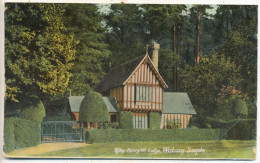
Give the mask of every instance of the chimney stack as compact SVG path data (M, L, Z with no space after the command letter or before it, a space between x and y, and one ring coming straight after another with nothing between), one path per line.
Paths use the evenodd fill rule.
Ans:
M158 71L158 52L160 48L160 44L154 43L152 46L153 51L152 54L152 59L153 63L157 69Z

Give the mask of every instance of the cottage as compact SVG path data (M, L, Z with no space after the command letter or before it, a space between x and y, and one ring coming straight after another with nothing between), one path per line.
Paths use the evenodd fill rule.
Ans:
M111 122L118 122L119 111L128 111L132 113L133 117L133 127L143 129L149 128L149 112L156 112L160 113L162 117L161 124L161 128L165 128L169 122L177 123L179 127L183 129L188 127L190 118L196 113L187 94L187 93L168 92L164 92L164 89L168 87L166 83L158 72L158 51L161 45L157 44L153 44L152 49L153 47L152 61L150 58L147 50L145 55L136 58L126 63L117 66L111 69L106 75L97 87L96 91L101 93L104 96L103 99L108 109ZM73 96L69 98L69 106L68 111L73 115L75 120L78 120L78 115L80 104L84 97Z

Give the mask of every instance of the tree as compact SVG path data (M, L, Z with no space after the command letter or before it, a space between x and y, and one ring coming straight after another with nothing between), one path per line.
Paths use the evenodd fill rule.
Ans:
M90 92L88 93L83 100L80 106L79 116L79 120L82 121L91 123L104 122L108 122L109 120L109 116L107 108L102 97L99 93L90 91L92 92Z
M200 40L200 29L201 17L204 16L209 16L209 15L206 11L206 9L211 9L212 7L208 5L194 5L190 10L191 14L196 15L197 19L196 36L197 34L196 39L196 53L195 51L195 47L194 49L195 59L195 63L198 64L200 60L199 48L200 44L199 46Z
M199 114L210 115L215 112L215 110L217 107L217 101L218 95L220 91L223 86L232 86L240 90L239 85L242 79L238 72L240 71L240 67L236 67L234 63L230 61L230 57L226 59L223 55L218 57L215 53L210 58L202 56L199 64L192 67L187 65L184 70L182 70L181 74L182 86L185 92L186 90L190 97L193 104L198 106L202 110L198 110Z
M66 29L63 23L62 18L64 11L64 5L52 4L7 4L6 15L6 40L5 38L6 46L5 60L6 66L7 97L15 101L15 95L23 93L35 93L41 98L45 95L58 95L63 93L68 85L68 82L71 75L70 71L72 67L75 56L75 49L77 42L71 34L65 34Z
M71 72L72 74L69 85L68 90L70 90L72 95L85 95L88 91L93 90L103 77L105 73L108 66L108 59L111 54L109 50L109 45L105 43L105 34L106 30L102 24L102 19L101 15L98 11L98 7L93 4L70 4L66 6L66 11L64 15L64 21L67 28L67 33L73 33L79 41L75 58Z

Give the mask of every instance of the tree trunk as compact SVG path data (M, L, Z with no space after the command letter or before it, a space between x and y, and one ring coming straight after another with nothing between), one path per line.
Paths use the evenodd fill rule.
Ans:
M181 30L180 26L178 26L177 41L177 56L179 61L180 57L180 53L181 45L180 47L181 37ZM176 91L179 91L179 77L178 66L178 62L176 65Z
M200 13L198 10L198 13L197 22L198 20L197 24L198 22L197 27L197 41L196 46L197 44L196 49L196 64L199 64L200 57L199 54L199 41L200 37L199 39L200 27Z
M173 78L173 91L175 92L178 90L176 89L177 81L176 83L177 79L176 77L177 71L177 66L175 63L174 67ZM176 32L175 23L173 26L173 51L175 55L176 52Z

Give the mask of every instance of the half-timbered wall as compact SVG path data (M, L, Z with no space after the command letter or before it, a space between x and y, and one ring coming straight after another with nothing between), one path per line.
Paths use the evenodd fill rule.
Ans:
M126 83L123 88L123 107L122 105L123 110L136 111L162 111L163 107L163 89L153 72L149 64L144 62L139 67L134 74L130 77ZM147 98L142 98L140 97L144 95L148 96L146 95L152 96ZM141 99L145 99L146 100L141 100Z
M114 97L116 99L118 106L118 107L121 111L122 107L122 103L123 97L122 88L124 87L120 86L118 87L112 88L110 91L110 97Z
M176 122L176 121L180 122L180 128L183 129L187 128L189 124L190 120L190 119L192 116L193 115L185 114L162 114L162 121L161 128L165 128L167 124L167 121Z

